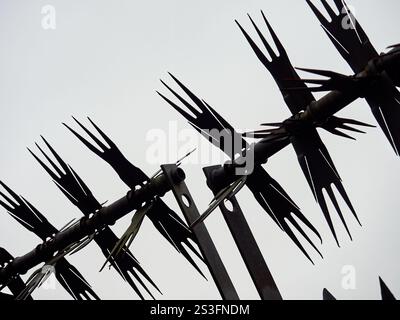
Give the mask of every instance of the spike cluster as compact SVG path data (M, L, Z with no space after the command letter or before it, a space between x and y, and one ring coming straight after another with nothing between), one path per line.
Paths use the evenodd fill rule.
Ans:
M268 53L270 58L269 60L241 25L237 22L240 29L259 59L271 74L276 82L293 117L282 123L268 125L276 125L277 129L268 129L254 132L254 138L289 138L297 155L299 163L315 198L321 209L338 245L339 244L323 191L326 191L336 210L350 238L352 238L332 188L333 185L342 197L352 213L359 222L355 211L343 186L342 182L329 153L316 130L317 124L308 123L299 119L299 113L305 110L312 103L316 101L310 89L305 85L305 81L300 78L292 64L284 47L262 11L261 13L264 21L278 50L278 54L276 54L252 18L249 16L250 20ZM345 135L338 130L338 128L361 132L346 125L345 122L355 124L366 125L357 121L333 117L322 126L337 134ZM295 90L287 87L287 81L296 83ZM331 77L335 75L329 73Z
M316 236L322 241L318 232L302 213L299 208L287 194L277 181L272 178L264 169L261 165L257 165L252 174L247 177L246 184L258 202L262 207L270 216L280 229L286 233L311 262L312 260L310 256L302 244L291 229L293 227L322 258L321 253L303 228L306 227ZM162 81L165 86L181 103L186 109L181 108L174 102L161 93L158 94L175 109L184 116L195 129L223 151L233 160L234 155L238 152L242 154L242 148L249 148L248 144L234 128L205 101L200 99L175 77L170 74L177 84L187 95L193 102L197 108L192 105ZM226 141L239 141L242 143L234 143L235 146L239 145L243 146L238 151L233 148L225 148L224 144L220 143L221 131L228 134L224 135ZM284 147L289 143L289 139L284 139L279 147ZM295 219L298 219L305 225L301 226ZM226 139L229 136L232 140ZM193 116L187 112L191 112Z
M341 0L333 0L340 14L336 14L332 7L324 0L320 0L330 17L330 22L318 9L311 0L307 0L307 2L320 22L322 27L337 50L346 61L355 73L360 73L367 67L368 71L367 76L367 80L373 82L365 93L365 98L368 103L375 118L395 151L396 155L399 155L400 147L400 93L389 76L392 70L379 70L379 66L372 61L379 58L382 59L374 47L363 29L345 2ZM351 25L345 29L343 27L343 18L347 18ZM335 81L330 73L325 75L331 78L330 85ZM322 87L329 87L325 81ZM341 83L343 86L343 77Z
M45 151L37 143L36 146L53 168L53 170L47 165L34 153L30 149L29 151L51 177L57 186L67 198L73 204L86 216L90 215L103 207L100 203L94 196L89 188L71 166L66 163L49 143L43 138L44 143L58 163L58 166ZM161 293L154 282L144 270L130 251L126 249L121 255L112 262L112 266L114 267L124 280L128 282L138 295L143 299L145 299L132 277L133 276L136 280L145 290L150 296L154 298L152 293L139 276L140 273L155 289ZM113 233L109 227L105 227L102 231L101 229L94 238L95 241L100 248L104 256L108 257L118 241L118 237Z
M197 241L192 232L180 217L164 203L162 199L156 199L151 208L146 214L156 228L160 233L178 252L182 254L193 267L204 277L203 273L191 256L185 246L202 261L204 260L191 242L196 243ZM141 170L128 161L112 140L88 117L89 121L104 140L107 143L108 147L102 142L89 130L81 123L74 118L75 121L97 145L96 147L69 126L64 124L86 147L110 165L118 175L123 182L131 189L139 188L149 181L149 177Z
M0 185L7 191L10 197L1 191L0 194L5 201L0 200L0 205L7 210L8 213L24 227L38 236L43 241L54 236L58 231L31 203L21 196L17 195L14 191L0 180ZM98 296L94 292L91 287L77 269L64 258L61 258L55 266L55 274L57 279L65 289L74 299L79 300L83 297L90 299L91 296L98 300ZM44 282L43 278L50 275L47 272L43 273L38 272L37 274L43 276L40 278L35 277L29 282L31 287L17 296L24 300L39 286Z
M311 0L306 0L333 44L356 74L348 76L328 70L298 68L298 70L322 76L327 79L302 79L293 66L283 45L262 10L262 17L273 43L269 42L250 15L249 19L265 49L261 49L237 20L236 23L257 57L273 77L292 115L286 121L262 124L270 128L249 132L245 136L234 129L221 115L174 76L169 75L190 100L185 99L161 79L162 85L180 102L175 102L157 91L161 98L187 119L192 127L229 156L231 166L238 167L237 155L245 159L247 153L255 150L262 151L262 159L256 159L254 170L226 182L210 204L208 210L189 226L157 196L147 200L133 215L131 224L120 239L106 225L86 237L47 257L46 251L45 264L34 272L25 284L17 274L10 278L0 290L7 286L15 299L32 299L31 294L54 272L58 281L75 300L99 298L77 269L68 262L65 257L82 249L94 240L110 264L143 300L142 289L154 299L153 294L144 280L160 293L159 289L129 250L129 246L138 233L145 217L149 218L157 230L201 275L205 277L192 255L204 262L203 258L196 248L197 241L192 230L225 200L231 198L246 184L260 205L282 231L286 234L312 263L311 256L302 243L305 243L323 257L308 232L323 242L320 234L302 213L280 184L269 175L262 166L270 157L290 144L294 147L300 167L338 245L339 241L324 192L330 200L348 235L353 239L336 195L341 197L356 221L361 224L327 148L320 137L317 128L322 128L335 135L356 140L346 132L365 133L357 127L374 127L357 120L335 117L336 112L356 99L365 97L373 114L397 155L400 150L400 93L396 87L399 83L398 72L400 68L399 44L389 47L389 53L379 55L344 0L333 0L335 8L325 0L320 0L330 19L326 18ZM28 149L69 201L78 208L86 218L104 208L73 168L64 161L46 139L41 137L48 151L36 144L41 156ZM91 151L111 166L124 184L133 190L142 188L159 173L150 178L141 170L128 161L116 145L92 120L87 118L101 139L73 117L75 122L93 142L91 142L67 124L62 124ZM44 245L62 231L77 226L72 221L60 230L55 227L27 200L0 180L0 205L18 222L41 239ZM0 268L5 268L14 258L5 250L0 247ZM395 300L394 296L380 277L382 300ZM313 92L332 91L321 99L316 101ZM336 300L328 290L324 288L323 295L324 300ZM249 136L262 141L252 145L246 140ZM0 300L9 300L10 296L0 292ZM319 117L312 114L319 109ZM344 21L348 22L348 27L343 26ZM301 234L302 240L294 233Z

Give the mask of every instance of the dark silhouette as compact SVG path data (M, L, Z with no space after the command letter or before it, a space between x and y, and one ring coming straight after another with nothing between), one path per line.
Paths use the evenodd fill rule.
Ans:
M65 163L48 142L42 137L45 144L58 163L58 165L48 156L38 144L36 144L37 147L53 168L52 170L35 154L29 149L30 152L51 177L56 185L69 200L86 216L90 215L100 209L102 206L94 196L87 186L71 166ZM141 285L150 296L154 299L153 295L138 274L139 273L158 291L161 293L153 281L142 268L137 260L130 251L126 248L116 259L111 261L111 264L124 280L128 282L141 299L145 299L138 287L134 282L133 277ZM106 227L95 235L94 240L100 248L104 256L108 257L111 251L119 240L109 227Z
M334 301L337 299L326 289L324 289L323 292L323 300L326 301Z
M397 155L399 155L400 145L400 93L395 86L399 84L398 47L393 45L393 51L388 54L395 58L393 63L380 65L374 60L379 58L380 63L385 61L387 57L380 56L370 41L365 32L344 1L340 0L334 0L336 7L339 11L337 15L331 6L325 1L321 0L331 20L327 20L324 16L310 0L306 0L320 22L324 30L333 44L355 73L363 72L367 65L374 70L374 83L369 86L365 93L365 98L370 106L372 113L382 129ZM350 24L347 28L343 28L343 24L344 18L347 18Z
M0 201L0 205L7 210L10 215L24 227L39 237L42 241L46 241L47 238L52 238L58 231L44 216L42 213L37 210L34 206L21 196L17 195L14 191L1 181L0 180L0 185L5 189L12 198L12 199L2 192L0 190L0 194L7 203L1 200ZM88 283L76 268L72 265L64 258L62 258L55 264L55 275L58 281L71 296L76 300L82 300L83 297L91 301L91 296L95 299L99 299Z
M322 241L318 232L300 211L284 190L264 169L260 164L256 164L255 168L252 174L248 176L246 184L253 194L259 203L275 222L281 230L285 232L312 263L311 258L293 232L288 222L293 226L322 257L320 252L310 238L298 223L295 218L296 217L316 235ZM209 104L195 96L190 90L171 74L170 74L183 91L187 94L197 107L198 110L173 90L164 82L162 82L181 103L185 108L185 110L166 97L158 92L161 97L188 120L191 125L199 132L206 136L208 140L220 148L224 152L230 148L224 149L224 141L220 142L220 132L225 131L230 135L231 139L240 139L242 148L248 146L246 142L223 117L218 114ZM285 147L290 141L286 138L277 143L277 149ZM242 154L242 150L236 150L234 148L232 153L227 155L233 160L233 156L237 153ZM208 130L206 135L204 130Z
M360 121L336 117L335 114L359 98L365 98L373 114L397 155L400 155L400 93L396 87L400 87L400 44L388 47L388 52L379 55L368 37L343 0L333 0L336 8L320 0L329 17L329 21L311 0L306 0L333 44L355 73L349 76L326 70L297 68L325 79L302 79L293 66L285 49L261 10L262 16L273 42L268 41L250 16L250 20L267 53L264 52L236 20L238 26L258 58L274 78L291 113L290 117L282 122L261 124L269 127L249 133L251 137L262 140L251 145L220 115L206 102L200 99L170 73L173 79L189 98L190 103L165 83L161 82L179 102L180 106L162 94L157 92L164 100L189 121L190 125L229 156L230 161L222 166L205 168L207 182L215 197L204 214L200 215L186 185L184 172L178 167L180 163L161 166L161 170L151 178L127 160L111 139L88 117L101 140L74 117L75 122L94 142L89 141L76 131L64 124L86 147L109 164L130 189L128 193L110 205L103 207L77 173L63 160L42 136L44 142L51 154L47 153L37 144L38 149L50 165L28 149L62 192L85 215L81 219L58 230L31 204L0 181L0 185L6 192L0 191L0 206L4 207L15 220L39 237L43 242L24 255L14 259L5 249L0 248L0 291L7 287L11 291L11 295L0 292L0 300L32 300L31 295L54 270L58 280L71 296L78 300L99 298L78 271L64 258L82 249L94 239L109 262L143 300L142 288L154 299L152 292L145 284L145 280L161 293L158 288L129 250L129 246L137 234L146 215L160 233L204 277L199 267L192 258L193 254L206 263L223 299L232 300L240 299L205 226L201 222L219 205L241 255L261 297L267 299L282 299L280 293L234 196L246 184L260 205L312 263L311 257L297 237L296 232L322 257L320 252L308 233L312 233L322 241L321 236L279 184L262 167L270 157L291 144L313 194L321 209L338 246L339 242L323 191L325 190L351 240L352 236L333 189L336 189L356 220L361 225L329 153L316 128L322 128L335 135L355 140L348 132L363 133L357 126L373 127ZM131 224L120 240L108 226L135 210ZM171 190L189 226L159 198ZM380 277L379 280L382 300L397 300ZM242 162L250 152L254 153L254 170L245 173ZM43 266L33 272L25 284L19 275L44 262ZM323 300L337 300L328 290L323 289ZM316 101L313 92L331 91L325 96ZM231 200L232 210L225 206Z
M266 135L277 135L281 137L286 135L295 149L299 163L317 202L320 206L338 246L339 242L336 233L324 195L323 190L327 192L350 238L352 237L333 191L332 184L340 194L356 219L360 223L355 211L343 186L342 181L327 149L321 139L316 129L317 124L299 120L296 116L299 112L304 111L315 99L311 92L300 78L292 65L285 49L263 13L261 12L264 21L278 50L277 55L251 17L249 15L250 20L267 51L269 55L269 60L248 34L236 20L236 22L242 32L259 59L271 74L275 80L289 109L294 116L289 120L282 123L269 125L277 125L278 129L257 131L257 137L262 137ZM346 124L366 125L360 122L347 119L342 119L333 116L319 126L337 134L348 137L343 132L338 132L338 128L361 132L361 131L350 127ZM286 86L288 78L297 82L296 90L288 90Z
M381 291L382 300L397 300L391 291L382 279L383 278L379 277L379 280Z
M3 288L8 287L8 288L12 294L12 296L7 295L2 293L0 300L8 300L12 299L13 300L26 289L25 283L23 281L19 275L15 275L10 279L8 279L5 283L0 286L0 292ZM14 258L9 252L3 248L0 247L0 268L4 268L7 263L11 262ZM27 296L26 300L33 300L31 296Z
M76 122L97 145L97 148L84 138L76 131L64 124L86 147L110 165L118 175L123 182L132 190L143 185L149 181L149 177L140 169L129 162L116 145L89 117L88 120L104 140L108 146L102 142L90 131L77 120L73 118ZM203 260L202 256L197 251L190 241L197 242L194 235L181 218L172 210L168 207L162 199L157 199L153 204L151 209L145 214L151 221L155 227L160 233L178 252L182 254L195 269L204 277L204 275L190 255L185 246L201 260Z

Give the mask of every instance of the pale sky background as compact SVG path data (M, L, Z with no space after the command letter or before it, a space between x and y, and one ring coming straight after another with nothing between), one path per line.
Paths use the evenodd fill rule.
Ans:
M245 14L250 13L259 25L263 26L259 10L263 9L282 41L295 66L329 69L348 74L350 70L324 33L305 1L301 0L139 1L70 0L66 1L0 0L0 150L0 178L28 199L58 228L73 218L80 218L81 214L59 191L26 150L43 134L82 177L100 201L115 201L128 190L108 165L87 150L61 126L61 122L72 124L71 114L83 120L90 115L113 139L130 160L150 175L159 168L146 160L146 151L152 143L145 138L150 129L168 130L169 121L177 120L179 130L189 128L184 119L157 96L155 90L163 89L158 78L168 79L167 70L175 74L237 128L257 128L258 123L280 121L290 115L272 78L260 63L234 23L236 18L255 35ZM332 214L343 247L338 248L313 197L291 147L286 148L266 165L268 171L285 189L323 236L323 260L313 253L315 267L308 261L286 235L281 232L247 190L242 190L238 198L268 264L285 299L320 299L325 286L339 299L380 299L378 275L382 276L396 296L400 298L400 276L398 268L400 258L398 177L400 173L400 163L380 129L376 127L353 142L321 132L363 226L359 227L349 212L345 213L354 241L349 240L336 214ZM219 295L211 279L207 283L156 231L147 219L131 250L163 292L157 299L218 299ZM378 1L352 0L357 17L378 50L399 42L398 33L399 0ZM138 299L137 294L112 270L98 272L105 259L94 243L69 260L78 268L102 299ZM254 300L258 297L219 211L206 222L241 298ZM0 245L16 256L24 254L39 243L38 239L1 210L0 221ZM204 182L201 163L183 166L188 176L187 183L200 211L204 210L213 196ZM376 124L367 104L361 99L339 114ZM41 7L48 4L56 8L56 30L44 30L41 26ZM40 289L33 294L35 299L71 299L58 283L55 289ZM356 290L345 290L342 286L342 268L348 264L356 268ZM112 228L121 236L131 219L127 217ZM168 205L178 208L170 194L167 198Z

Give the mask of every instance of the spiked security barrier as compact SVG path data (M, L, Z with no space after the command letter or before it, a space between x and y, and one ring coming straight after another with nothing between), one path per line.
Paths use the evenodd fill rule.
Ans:
M349 76L325 70L294 68L284 47L262 11L261 18L273 42L268 41L263 31L249 15L250 22L262 44L263 50L237 20L237 25L257 57L274 79L291 114L285 121L263 124L265 128L241 134L208 103L197 96L175 76L170 74L173 81L187 97L179 93L163 80L162 84L174 98L157 91L161 98L188 120L190 125L231 159L227 163L203 169L214 198L205 212L200 214L185 183L185 174L179 167L183 159L174 164L162 165L158 172L150 177L128 160L109 137L88 117L92 130L73 117L79 131L68 124L63 125L86 147L109 165L131 190L119 200L107 206L101 204L75 170L65 162L44 137L42 146L36 142L37 151L28 150L48 174L65 197L80 210L83 216L80 220L71 222L58 231L39 210L1 181L0 204L11 216L43 242L26 254L16 258L0 247L0 292L7 286L12 295L0 293L0 299L32 299L32 293L54 272L58 281L74 299L99 299L82 274L66 260L67 256L81 250L94 240L106 259L105 264L109 263L143 300L145 292L154 299L152 289L160 290L129 249L146 217L150 219L156 230L205 278L195 259L205 263L223 299L236 301L239 297L204 223L205 219L219 206L221 211L261 299L283 299L279 289L253 235L235 196L246 186L279 229L285 233L312 263L311 255L302 244L304 240L322 257L315 240L322 242L322 237L279 183L269 175L263 166L274 155L291 144L297 156L298 162L338 246L340 244L327 203L328 197L351 240L352 235L334 191L340 196L356 221L361 223L331 156L317 130L321 128L335 135L352 139L348 132L364 133L359 127L374 127L356 120L340 118L334 115L361 97L366 100L377 122L397 155L400 149L400 94L396 87L400 86L400 45L390 46L388 52L379 55L344 0L333 0L335 8L325 0L319 0L329 15L329 21L311 0L306 1L333 44L355 73ZM120 239L109 228L125 215L133 212L131 223ZM169 190L173 193L186 222L161 199ZM394 300L394 296L380 277L382 300ZM43 262L42 267L34 271L25 284L20 276ZM296 70L324 77L321 79L302 79ZM323 300L336 300L328 290L323 289ZM253 164L251 171L244 168L250 153ZM331 91L317 101L312 93ZM343 28L343 17L351 23L350 28Z

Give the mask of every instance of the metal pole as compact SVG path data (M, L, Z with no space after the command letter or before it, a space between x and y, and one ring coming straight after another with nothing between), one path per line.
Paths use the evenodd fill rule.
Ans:
M235 289L227 271L212 240L204 223L198 223L192 230L198 241L198 245L207 265L220 293L224 300L239 300L239 297ZM172 190L176 199L184 215L186 220L189 225L193 224L200 216L196 206L184 181L174 184ZM163 165L161 167L165 175L168 179L172 180L172 171L175 165Z
M240 207L238 202L234 196L229 199L232 205L232 210L230 210L221 202L220 209L237 246L239 251L261 299L266 300L282 300L282 297L262 254L248 224ZM221 166L206 167L203 170L207 178L207 183L215 196L221 190L208 179L210 173Z

